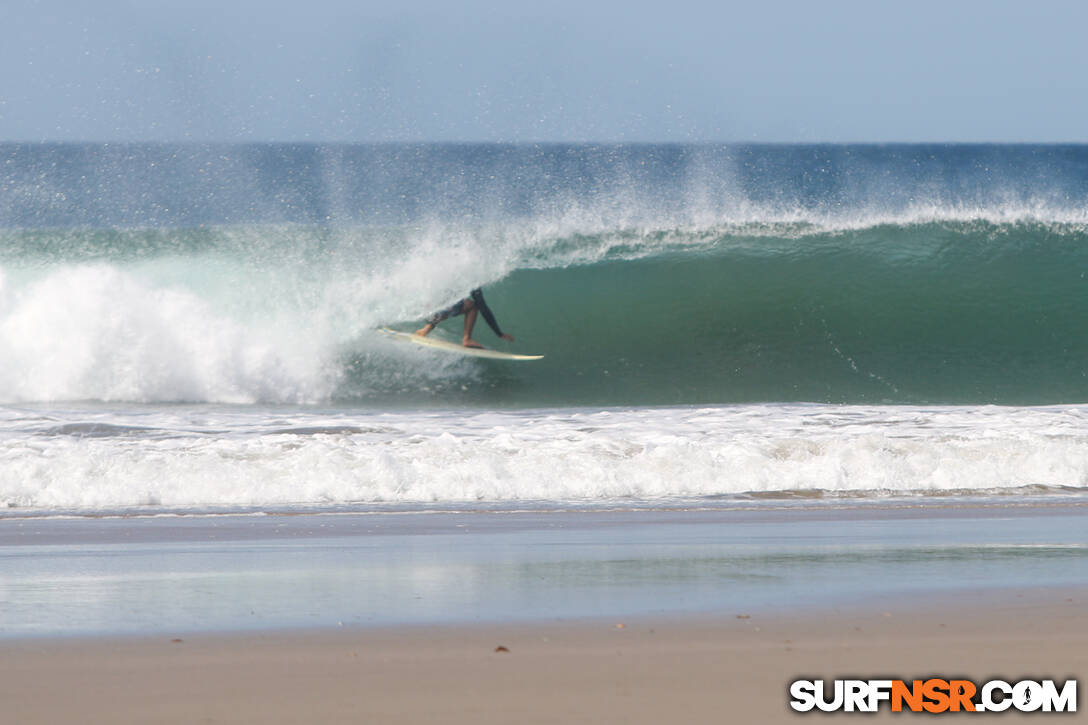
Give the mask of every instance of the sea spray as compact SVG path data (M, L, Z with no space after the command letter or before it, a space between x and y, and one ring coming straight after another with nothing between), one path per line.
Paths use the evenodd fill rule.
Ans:
M1088 400L1086 360L1088 199L1084 149L1058 146L601 146L29 145L1 145L0 262L0 402L103 401L500 407L650 405L758 402L1039 405ZM519 348L547 354L543 362L519 367L450 359L389 344L373 333L380 324L413 330L426 315L480 285ZM434 334L459 338L455 319Z

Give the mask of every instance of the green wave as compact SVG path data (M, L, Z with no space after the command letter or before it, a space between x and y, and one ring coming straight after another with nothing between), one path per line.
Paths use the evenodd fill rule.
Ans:
M123 307L170 305L170 292L183 291L199 328L234 329L241 339L217 339L215 350L229 360L267 347L272 373L297 356L298 339L316 340L313 359L332 362L334 381L294 381L300 390L333 389L336 401L507 406L647 405L778 402L1037 405L1088 402L1088 225L1074 218L976 218L945 213L942 218L835 221L784 219L670 227L551 230L547 224L461 231L454 242L447 228L423 234L413 227L340 229L285 225L133 230L7 230L0 241L0 321L13 320L8 339L25 370L36 369L35 350L69 348L49 327L13 324L27 316L73 315L65 299L47 300L36 283L73 266L98 265L132 274L128 296L108 286L86 290L100 305L78 310L88 329L114 330L119 344L137 348L161 337L156 316ZM366 340L366 332L386 323L412 330L430 310L473 284L483 284L490 304L517 344L500 343L481 323L476 339L505 349L546 354L544 361L520 365L388 355ZM156 372L134 367L124 384L146 398L188 399L189 393L141 388ZM88 381L116 378L121 372L90 357L82 361ZM300 394L267 385L263 378L251 382L259 399L296 400ZM450 320L437 333L456 339L460 320ZM94 397L97 386L89 384L65 395ZM179 370L199 366L203 360L179 360Z
M763 401L944 404L1051 404L1088 401L1088 233L1073 225L947 221L908 225L892 224L781 236L723 233L695 244L664 246L655 254L632 255L630 249L595 263L517 270L486 291L504 327L518 337L517 349L547 354L544 361L527 366L486 365L445 387L429 388L429 395L468 402L485 398L489 404L546 405L700 404ZM485 343L493 339L485 327L476 336Z

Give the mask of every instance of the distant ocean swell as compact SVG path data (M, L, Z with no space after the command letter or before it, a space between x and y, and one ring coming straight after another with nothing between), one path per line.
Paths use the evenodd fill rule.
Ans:
M1077 221L954 219L830 226L782 221L685 228L621 228L551 237L539 227L510 224L470 232L458 227L333 228L295 225L135 230L12 230L1 232L0 292L0 402L95 400L141 402L453 404L507 407L781 402L1035 405L1088 402L1088 231ZM427 313L481 283L503 326L519 339L513 347L498 342L482 322L477 334L483 343L545 354L545 361L519 366L464 360L391 343L373 332L385 323L412 330ZM457 337L460 319L446 322L437 334Z

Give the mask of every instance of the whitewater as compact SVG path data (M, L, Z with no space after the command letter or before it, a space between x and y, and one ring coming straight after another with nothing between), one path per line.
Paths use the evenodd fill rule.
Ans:
M0 504L8 516L300 511L825 505L829 502L1078 499L1088 496L1088 280L1088 149L1073 146L396 146L0 144ZM517 365L461 358L394 343L375 332L382 324L405 330L480 285L514 345L495 340L481 322L476 339L504 350L546 353L543 361ZM457 339L460 318L434 333Z
M106 407L46 412L9 408L0 411L0 486L9 514L128 514L237 512L574 509L609 507L721 508L760 503L778 505L946 497L951 501L974 497L1058 500L1083 497L1088 468L1088 406L1029 409L778 405L582 410L353 412L178 407L170 410Z

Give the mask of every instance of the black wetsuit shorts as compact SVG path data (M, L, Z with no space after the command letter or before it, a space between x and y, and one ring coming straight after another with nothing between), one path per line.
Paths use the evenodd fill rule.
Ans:
M503 333L485 300L480 287L470 291L470 297L485 320L498 337L502 337ZM465 305L469 298L465 298L458 301L449 307L435 313L426 321L432 325L436 325L440 322L451 317L465 314Z
M455 317L464 313L464 306L467 299L461 299L449 307L435 313L426 320L430 325L435 325L451 317Z

